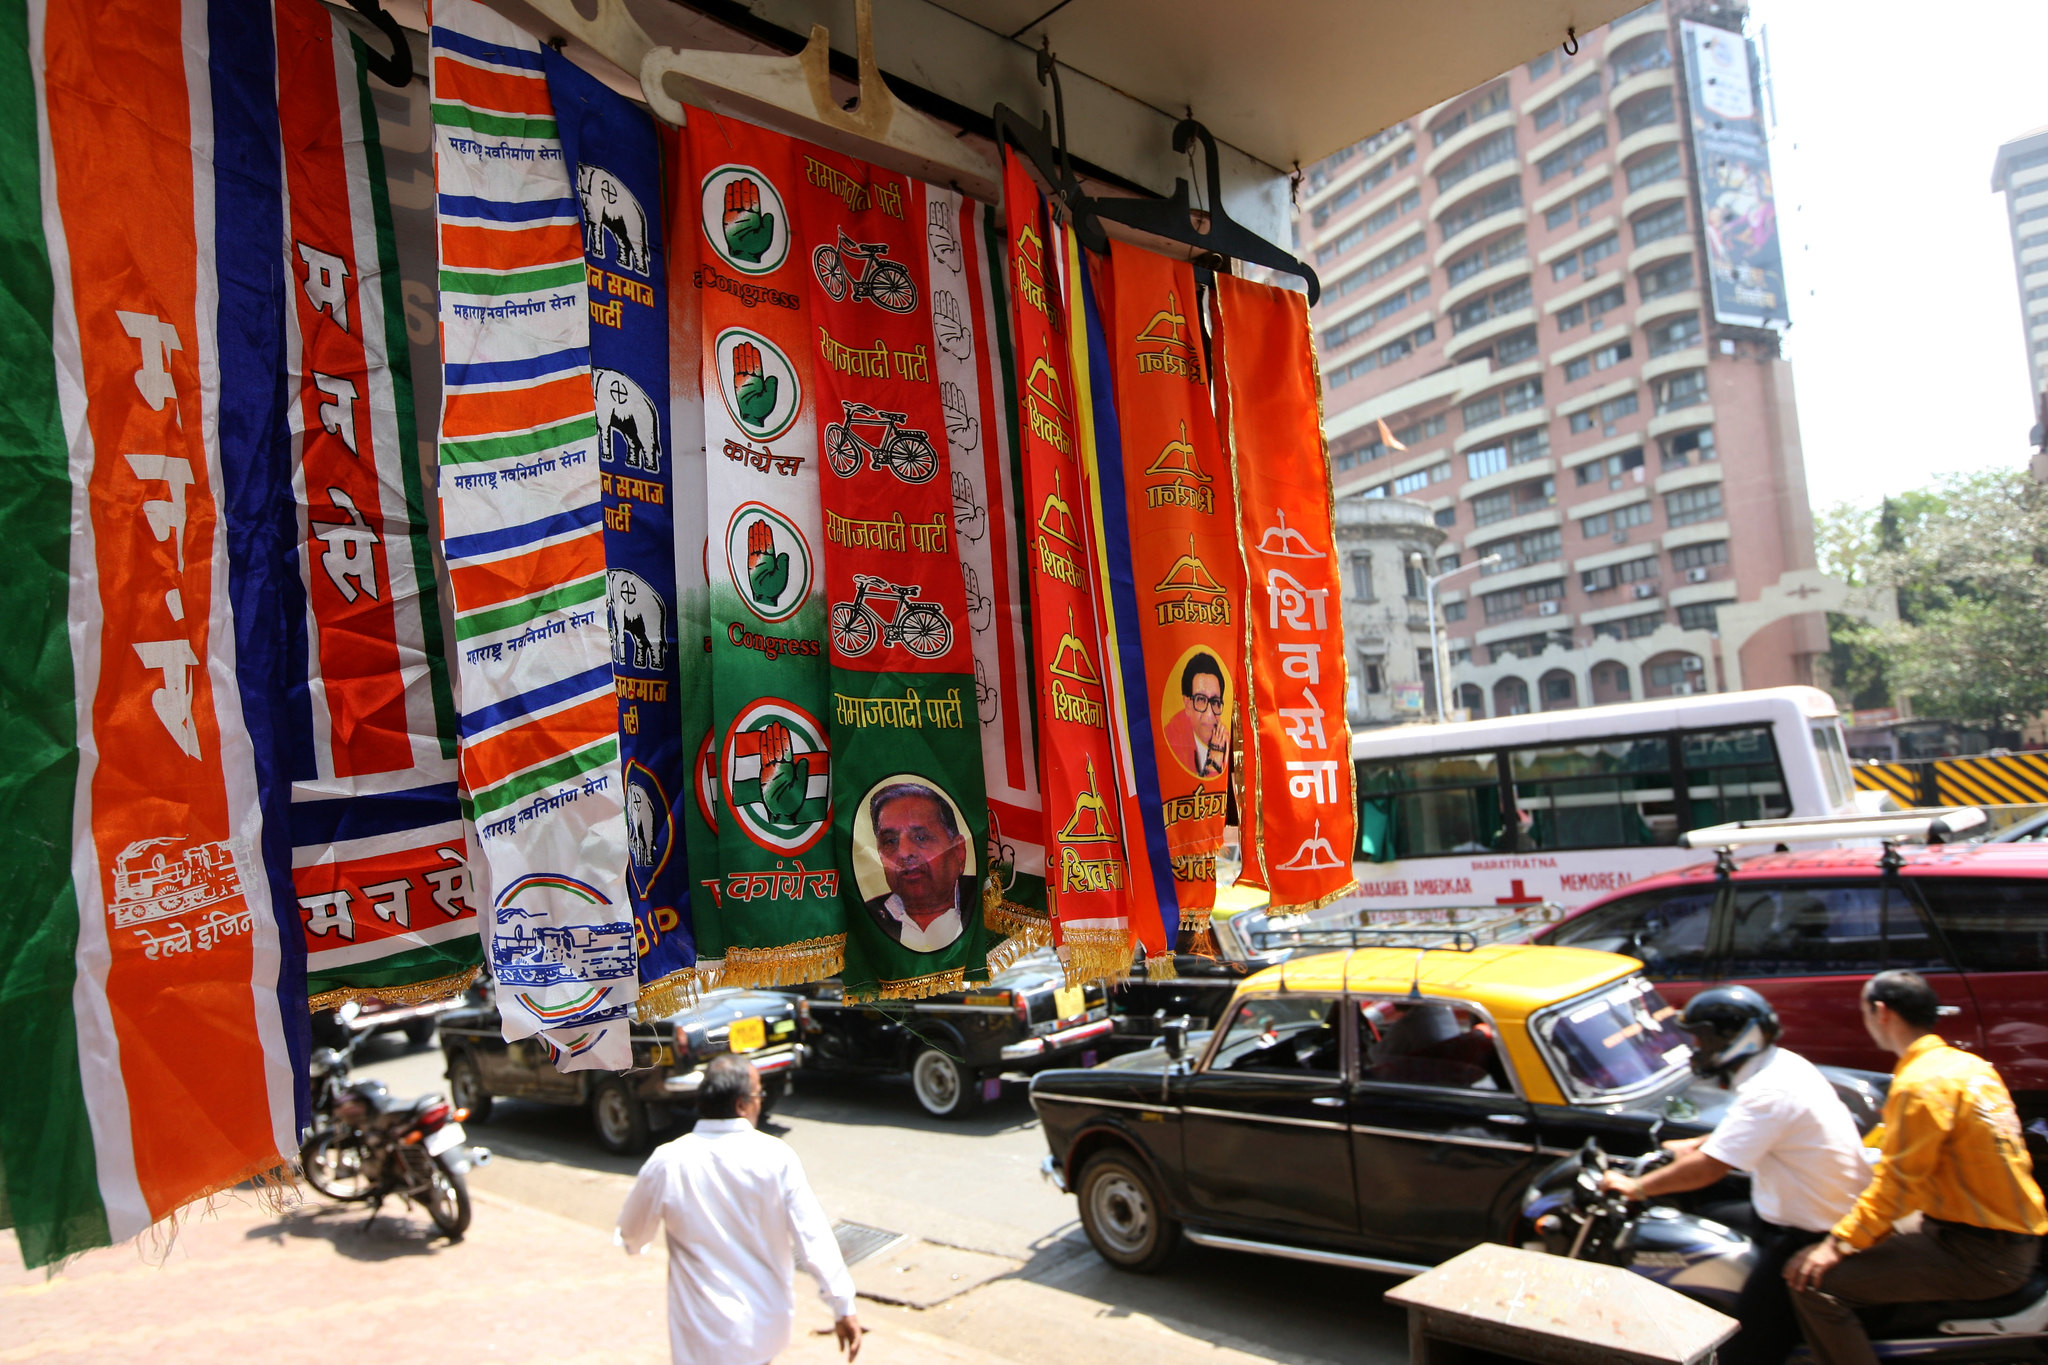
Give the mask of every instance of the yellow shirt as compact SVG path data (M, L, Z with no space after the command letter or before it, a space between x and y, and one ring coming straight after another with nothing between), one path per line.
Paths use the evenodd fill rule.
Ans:
M1996 1230L2048 1234L2048 1211L2032 1174L2021 1126L2011 1097L1991 1064L1930 1034L1917 1039L1900 1058L1885 1106L1881 1164L1853 1210L1834 1227L1834 1236L1860 1250L1889 1235L1896 1220L1918 1210L1931 1218Z

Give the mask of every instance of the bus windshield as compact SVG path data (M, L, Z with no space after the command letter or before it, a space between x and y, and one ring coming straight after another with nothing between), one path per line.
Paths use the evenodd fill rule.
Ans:
M1597 994L1563 1005L1536 1020L1537 1033L1573 1099L1595 1101L1614 1098L1657 1082L1690 1062L1690 1044L1674 1025L1679 1011L1665 1002L1651 983L1639 976L1633 976Z

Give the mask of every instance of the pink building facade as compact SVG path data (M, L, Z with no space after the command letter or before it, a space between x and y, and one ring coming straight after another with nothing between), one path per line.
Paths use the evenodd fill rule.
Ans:
M1410 498L1427 506L1446 539L1434 552L1438 573L1500 558L1445 583L1441 594L1454 704L1488 716L1720 689L1723 673L1715 613L1815 564L1790 367L1772 330L1716 324L1707 277L1703 222L1689 130L1678 15L1662 2L1585 36L1575 57L1553 51L1311 167L1300 206L1300 249L1324 281L1314 313L1337 495ZM1810 682L1826 644L1825 618L1809 613L1773 621L1741 645L1740 676L1748 687Z

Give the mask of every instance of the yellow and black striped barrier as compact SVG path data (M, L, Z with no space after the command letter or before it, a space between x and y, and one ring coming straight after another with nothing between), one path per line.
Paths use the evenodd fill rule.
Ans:
M1856 765L1853 772L1859 789L1888 792L1902 806L2002 805L2048 803L2048 754L2028 753L1997 756L1981 756L1901 762L1869 762Z

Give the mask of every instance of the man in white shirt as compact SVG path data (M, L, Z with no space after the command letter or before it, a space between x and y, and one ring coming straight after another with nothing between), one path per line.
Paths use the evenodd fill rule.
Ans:
M667 1232L671 1348L674 1365L765 1365L788 1345L794 1320L793 1271L799 1261L816 1280L835 1317L835 1334L850 1363L859 1352L861 1331L854 1313L855 1289L829 1225L795 1155L781 1142L755 1130L763 1097L757 1072L745 1058L729 1054L712 1059L697 1095L698 1120L693 1131L654 1150L641 1170L620 1214L617 1238L630 1254L642 1254L658 1229Z
M1734 1169L1749 1172L1761 1254L1733 1311L1743 1327L1719 1352L1720 1365L1781 1365L1800 1337L1783 1271L1787 1259L1822 1238L1854 1205L1870 1176L1861 1137L1850 1114L1826 1078L1808 1060L1776 1044L1781 1025L1767 1000L1747 986L1721 986L1702 992L1688 1002L1680 1024L1694 1037L1693 1069L1735 1091L1730 1107L1708 1136L1666 1143L1676 1159L1638 1179L1610 1172L1608 1186L1636 1199L1706 1188Z

